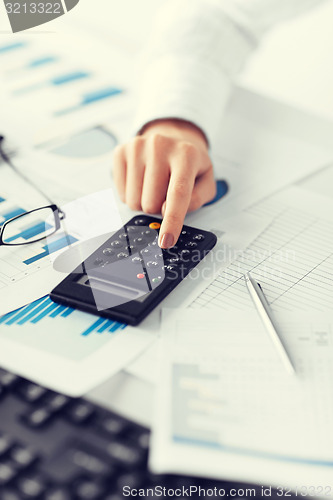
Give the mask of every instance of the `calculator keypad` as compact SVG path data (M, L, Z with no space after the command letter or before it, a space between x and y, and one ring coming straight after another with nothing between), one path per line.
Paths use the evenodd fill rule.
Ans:
M199 260L197 254L195 259L193 259L194 254L201 251L201 247L205 239L205 235L198 230L184 226L176 244L171 249L161 249L158 245L158 239L161 222L150 217L139 217L133 219L116 233L85 262L88 272L98 268L98 275L101 276L101 272L105 269L105 275L119 282L122 278L140 288L144 277L147 281L149 290L153 290L165 280L174 280L178 271L184 277L195 265Z

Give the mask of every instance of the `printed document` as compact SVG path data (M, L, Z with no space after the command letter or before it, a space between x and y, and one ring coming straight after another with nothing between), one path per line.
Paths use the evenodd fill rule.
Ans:
M332 429L333 407L332 383L333 375L333 315L286 314L279 326L284 335L284 341L298 374L290 375L281 360L256 311L244 311L241 316L237 311L213 310L205 311L188 309L175 311L164 309L161 349L161 384L157 393L158 402L154 428L151 464L156 472L178 472L292 488L304 486L330 487L333 470L333 433ZM317 489L317 496L324 492Z

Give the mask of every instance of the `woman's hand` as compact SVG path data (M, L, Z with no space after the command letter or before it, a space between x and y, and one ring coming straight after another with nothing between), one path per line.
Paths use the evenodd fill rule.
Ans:
M198 209L216 195L216 184L214 179L212 163L208 154L208 148L206 140L202 132L194 125L188 122L174 119L168 119L150 123L144 129L140 135L132 139L129 143L118 146L114 151L113 172L115 183L122 201L128 204L130 208L148 213L163 213L163 222L160 230L159 245L163 248L172 247L176 242L181 231L186 213Z

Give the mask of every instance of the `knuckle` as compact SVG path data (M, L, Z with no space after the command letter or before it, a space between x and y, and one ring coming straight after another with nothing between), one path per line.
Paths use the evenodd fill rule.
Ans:
M196 147L193 143L185 141L182 141L179 146L180 146L180 153L184 160L192 161L198 156L198 152Z
M114 164L116 164L121 158L123 154L124 146L122 145L117 145L114 149L112 155Z
M135 156L140 152L144 143L144 139L140 136L137 136L133 138L132 139L128 144L128 151L130 155Z
M141 210L141 205L140 200L135 197L132 195L130 195L126 194L126 203L132 210L136 211Z
M148 140L151 148L154 150L157 150L163 148L167 145L169 141L168 137L165 136L159 133L155 133L151 134Z
M176 196L180 197L184 197L185 196L189 193L190 189L189 180L184 178L185 179L179 179L175 182L173 186L173 190Z

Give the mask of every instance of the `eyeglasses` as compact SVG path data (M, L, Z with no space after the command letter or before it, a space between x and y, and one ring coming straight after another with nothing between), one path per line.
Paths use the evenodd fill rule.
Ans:
M4 150L3 146L4 140L4 136L0 135L0 158L17 174L43 196L50 204L27 212L20 213L6 220L0 228L0 245L11 246L25 245L35 243L51 236L61 228L61 222L65 217L65 213L33 182L21 172L13 163L8 155Z

